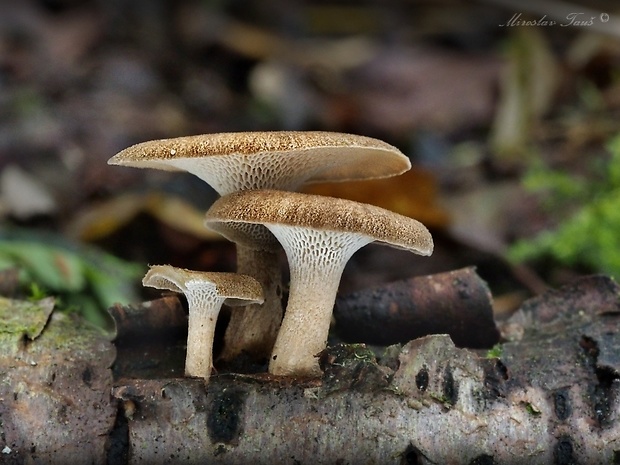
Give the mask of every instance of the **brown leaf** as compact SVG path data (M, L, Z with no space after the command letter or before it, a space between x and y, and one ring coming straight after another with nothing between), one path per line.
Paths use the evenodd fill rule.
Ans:
M375 205L418 220L429 227L445 227L449 221L448 213L437 203L437 186L433 177L430 173L418 168L414 168L401 175L390 178L376 180L313 184L303 188L303 192L347 199Z

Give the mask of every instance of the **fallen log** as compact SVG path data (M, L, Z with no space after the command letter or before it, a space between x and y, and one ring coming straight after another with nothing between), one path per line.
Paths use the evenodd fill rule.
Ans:
M620 384L616 367L609 368L610 354L601 365L601 354L617 353L620 336L609 328L617 327L620 317L617 284L605 277L592 277L529 301L509 324L521 339L505 343L494 352L499 358L455 346L447 335L426 336L389 349L378 361L364 345L338 345L320 355L324 378L314 381L293 380L259 375L220 374L212 377L209 383L189 379L118 380L114 392L127 411L128 463L166 463L170 462L234 464L253 463L470 464L474 463L521 464L614 463L620 453L619 396Z
M23 347L13 340L13 360L7 351L0 360L4 383L0 384L0 446L2 463L191 463L236 464L252 463L347 464L527 464L617 463L620 452L620 373L618 364L620 309L618 285L607 277L586 277L574 284L527 301L513 319L501 327L504 334L513 338L490 353L456 347L447 335L424 336L401 346L390 346L380 358L362 344L346 344L330 347L319 357L324 376L316 380L278 378L263 374L218 373L209 382L172 376L158 377L154 368L149 379L116 368L117 379L111 380L110 345L93 334L79 340L80 349L70 353L44 344L47 331L75 332L52 316L40 335ZM49 378L51 365L60 375L74 378L72 385ZM141 357L135 349L124 356ZM135 364L127 362L122 365L129 371ZM120 407L114 419L116 402Z

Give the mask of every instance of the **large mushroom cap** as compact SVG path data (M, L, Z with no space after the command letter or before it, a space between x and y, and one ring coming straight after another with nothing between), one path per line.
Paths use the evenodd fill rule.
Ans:
M382 141L369 137L340 133L317 131L274 131L270 132L238 132L209 134L148 141L124 149L109 160L108 164L145 168L190 172L207 182L222 195L238 190L251 189L294 189L305 183L379 178L398 175L411 168L410 160L396 148Z
M270 190L243 191L230 194L217 200L206 214L206 224L225 234L226 229L218 225L231 224L227 229L238 231L242 228L234 228L232 224L247 223L254 224L281 224L321 230L346 231L355 232L374 241L413 252L422 255L431 255L433 248L432 236L425 226L417 220L371 205L344 199L290 192Z

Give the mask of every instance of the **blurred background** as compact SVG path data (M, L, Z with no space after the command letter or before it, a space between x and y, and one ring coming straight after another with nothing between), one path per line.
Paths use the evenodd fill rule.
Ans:
M0 288L30 296L59 295L64 307L85 312L92 321L103 323L103 309L114 302L128 303L148 297L138 284L148 264L167 263L193 269L234 270L234 248L202 227L202 216L216 195L207 185L188 174L107 166L106 161L121 149L144 140L223 131L268 130L330 130L368 135L392 143L410 157L414 168L403 176L382 181L310 186L306 191L366 201L418 219L430 228L436 240L435 254L428 259L372 244L356 254L343 274L342 293L405 278L475 265L492 289L497 316L506 316L529 296L583 274L602 273L620 277L620 9L615 1L570 1L277 0L0 0Z

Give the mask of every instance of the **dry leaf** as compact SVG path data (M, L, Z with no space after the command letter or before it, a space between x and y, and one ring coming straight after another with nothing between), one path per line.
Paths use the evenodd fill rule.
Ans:
M220 234L216 233L209 229L204 225L204 216L205 212L196 208L184 199L177 196L166 195L162 193L153 193L148 197L147 204L147 211L161 222L173 228L183 232L188 233L196 237L208 240L221 240L224 238Z
M86 209L76 214L66 228L66 232L68 236L85 241L95 241L110 235L130 222L137 214L143 210L146 200L145 195L137 194L122 194L114 197L101 203L88 205Z
M38 215L52 214L57 210L57 206L52 196L41 182L33 177L16 165L8 165L0 174L0 197L5 211L20 219L26 219Z

